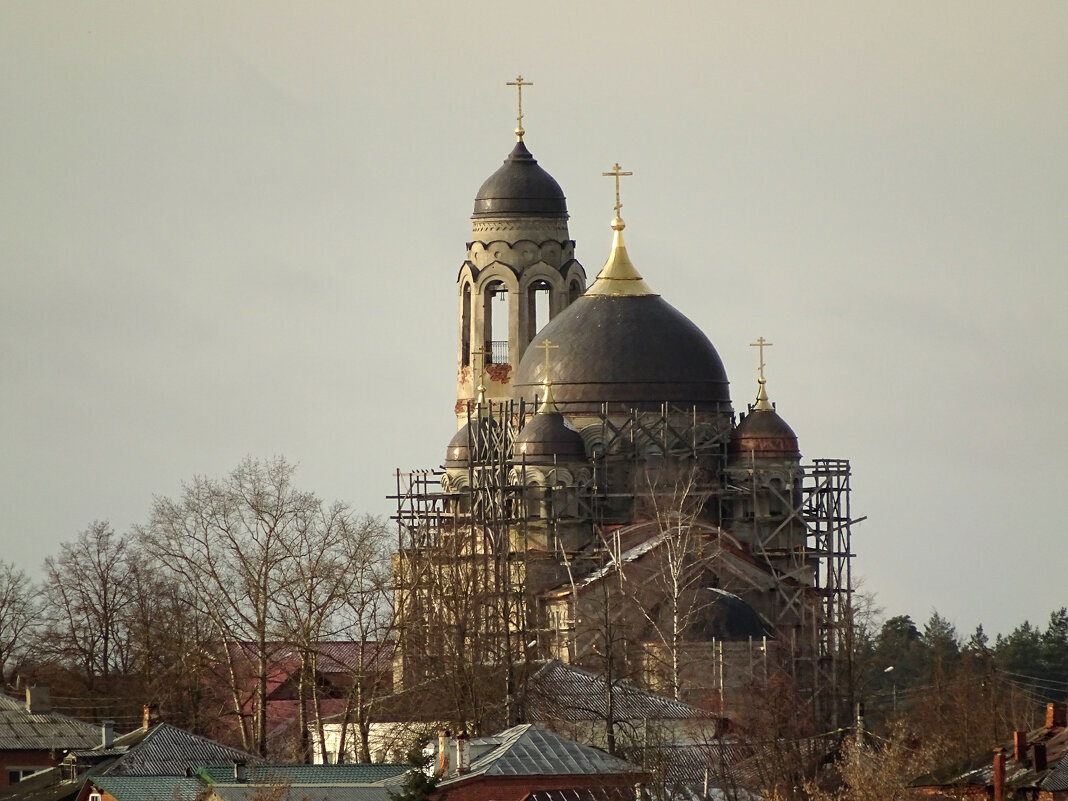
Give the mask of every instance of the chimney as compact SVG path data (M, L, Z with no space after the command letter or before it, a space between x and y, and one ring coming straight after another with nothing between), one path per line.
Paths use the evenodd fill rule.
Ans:
M466 731L462 731L457 735L456 742L456 771L457 775L465 774L470 770L469 750L469 736Z
M233 764L234 770L233 776L235 782L246 782L248 779L247 764L243 761L234 760Z
M1047 770L1048 766L1047 756L1047 752L1045 743L1035 743L1033 747L1033 757L1034 763L1033 767L1036 772L1041 772Z
M34 687L26 688L26 709L29 714L49 714L52 710L50 699L50 691L48 686Z
M439 732L438 757L438 775L441 779L447 777L449 772L449 752L451 749L451 738L449 730L443 730Z
M993 769L993 801L1005 801L1005 757L1004 748L1000 747L994 748Z
M142 728L147 730L158 722L158 705L153 704L151 705L147 704L143 706L143 719Z
M114 726L114 720L103 720L101 727L101 747L104 749L108 749L113 746L115 737Z
M1013 736L1013 759L1019 763L1026 764L1027 760L1027 752L1028 748L1027 733L1023 731L1014 731Z
M1068 717L1068 707L1064 704L1051 702L1047 704L1047 714L1045 728L1050 729L1057 727L1065 728L1068 723L1065 718Z

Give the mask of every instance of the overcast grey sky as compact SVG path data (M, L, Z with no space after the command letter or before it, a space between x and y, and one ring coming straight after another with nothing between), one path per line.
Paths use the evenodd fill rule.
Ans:
M856 568L887 613L925 619L936 608L967 634L979 621L1002 632L1068 603L1064 490L1068 436L1058 405L1066 391L1068 207L1068 2L534 2L3 2L0 12L0 556L30 570L95 519L109 519L120 532L146 519L153 494L174 496L193 474L224 475L243 457L282 455L299 464L298 484L363 510L388 514L393 469L437 465L454 428L456 292L474 194L513 146L515 91L503 85L520 72L536 85L523 93L527 144L567 193L578 256L592 277L608 255L613 196L603 172L617 161L634 173L622 189L630 255L650 285L707 331L727 366L737 409L756 394L754 339L769 338L768 389L808 457L850 457L853 467Z

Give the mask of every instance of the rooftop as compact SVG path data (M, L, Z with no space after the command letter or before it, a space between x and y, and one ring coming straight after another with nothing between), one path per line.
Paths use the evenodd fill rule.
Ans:
M490 747L488 751L472 761L469 772L442 782L442 787L478 776L532 776L641 774L639 767L595 748L577 743L535 724L524 724L509 729L498 735L472 740L471 748Z
M62 750L80 748L91 748L101 743L101 727L55 712L30 714L27 710L25 702L0 694L0 750Z

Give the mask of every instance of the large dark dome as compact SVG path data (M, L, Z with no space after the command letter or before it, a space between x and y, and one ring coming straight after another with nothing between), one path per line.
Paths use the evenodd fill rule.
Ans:
M514 382L517 394L529 397L539 393L546 377L543 341L551 341L551 378L555 402L562 411L596 410L603 401L641 407L667 402L705 406L730 403L728 380L721 360L712 343L698 327L658 295L587 295L580 297L542 329L526 349Z
M476 195L473 218L529 216L567 217L566 200L561 188L554 178L541 168L523 142L519 141L499 169L484 182Z

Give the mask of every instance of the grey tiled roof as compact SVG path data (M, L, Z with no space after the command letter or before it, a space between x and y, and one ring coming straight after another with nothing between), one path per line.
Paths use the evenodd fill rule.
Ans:
M98 727L56 712L40 714L29 714L24 703L0 693L0 750L63 750L77 748L90 748L101 743L101 731Z
M351 764L308 765L304 764L261 764L248 767L247 780L248 784L267 783L301 785L318 785L367 784L380 782L403 776L410 766L404 763L357 763ZM233 767L213 766L205 769L206 775L219 784L233 783Z
M164 723L153 727L139 744L134 746L113 765L106 770L107 774L114 776L185 776L187 768L195 770L208 765L232 765L234 761L251 763L257 760L255 756L185 731Z
M526 691L527 720L577 722L606 718L607 712L608 683L603 677L553 659L532 676ZM643 690L625 679L612 685L615 718L626 720L686 720L707 719L711 717L709 713L680 701Z
M198 779L172 776L122 776L100 775L90 778L90 783L114 797L118 801L194 801L202 786Z
M471 744L488 744L494 747L471 763L469 772L441 783L443 786L478 775L495 776L547 776L572 775L637 774L642 772L639 767L594 748L574 742L535 724L524 724L507 730L492 738L481 738Z
M1068 791L1068 752L1066 752L1055 765L1050 773L1044 780L1040 786L1044 790L1054 792L1059 792Z
M277 801L390 801L390 788L378 785L316 785L293 785L277 796ZM224 801L260 801L264 798L263 785L217 785L211 789L216 796ZM272 794L270 798L274 801L276 797Z

